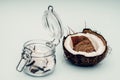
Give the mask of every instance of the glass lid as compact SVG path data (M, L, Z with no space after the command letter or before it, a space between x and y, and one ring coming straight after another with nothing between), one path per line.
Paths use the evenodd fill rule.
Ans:
M50 5L49 7L48 5L48 11L47 9L44 13L43 20L43 25L47 30L50 34L50 36L52 39L53 44L58 45L60 41L60 39L61 39L63 35L63 31L61 22L53 8L54 7Z

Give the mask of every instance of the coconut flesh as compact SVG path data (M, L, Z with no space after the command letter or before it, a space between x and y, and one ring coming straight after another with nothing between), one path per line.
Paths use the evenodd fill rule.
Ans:
M87 57L92 57L100 55L105 51L106 47L101 39L97 36L90 33L75 33L77 34L69 35L65 40L64 45L67 50L74 55L80 55L78 54L83 55ZM83 40L79 40L79 42L76 41L79 39L79 38L83 38ZM77 40L75 40L76 38Z

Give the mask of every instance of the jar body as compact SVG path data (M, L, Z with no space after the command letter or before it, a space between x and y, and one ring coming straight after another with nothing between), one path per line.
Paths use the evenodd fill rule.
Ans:
M56 59L55 55L52 55L50 56L38 58L32 58L31 61L28 62L24 69L24 72L29 75L34 76L44 76L49 74L53 72L55 68L56 63Z
M23 71L27 74L33 76L44 76L49 74L53 72L55 68L56 63L55 48L56 47L53 43L43 40L30 40L32 41L27 41L24 45L23 51L22 53L22 57L17 67L17 69L19 72ZM22 64L22 69L21 67Z

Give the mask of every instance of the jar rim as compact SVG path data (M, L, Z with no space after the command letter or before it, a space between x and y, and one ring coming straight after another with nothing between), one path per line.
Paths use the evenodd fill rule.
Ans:
M47 51L41 53L43 54L31 55L31 56L35 58L46 57L50 56L51 55L55 54L55 53L51 51L55 50L55 46L52 42L52 41L45 40L41 39L32 39L34 40L30 40L24 43L23 47L25 47L22 49L26 49L24 48L31 50L32 54L34 52L28 47L32 45L39 44L41 46L43 46L50 49L47 50L46 48Z

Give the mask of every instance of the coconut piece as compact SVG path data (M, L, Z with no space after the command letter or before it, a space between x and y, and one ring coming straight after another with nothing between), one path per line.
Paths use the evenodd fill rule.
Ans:
M72 63L73 64L80 66L92 66L97 64L102 61L105 57L107 53L107 48L108 50L107 46L107 42L102 35L101 35L96 32L89 29L84 29L83 32L79 33L77 33L71 34L63 38L63 49L66 57L68 61ZM94 50L87 53L88 52L84 52L80 51L78 52L74 50L73 51L73 47L76 45L74 45L74 41L80 41L79 40L78 35L79 36L84 36L88 38L93 46L94 47L95 51ZM77 36L76 39L78 39L76 40L72 38L71 39L71 35L73 38L73 36ZM73 45L71 41L73 40ZM92 49L93 49L93 48L89 48ZM77 43L76 44L77 46Z
M73 44L74 48L73 46L73 50L78 51L76 52L81 51L89 53L95 51L94 47L91 42L88 38L84 36L75 36L75 37L71 37ZM79 37L77 39L77 41L76 41L76 37ZM78 41L79 39L79 43ZM74 43L76 42L76 44Z
M49 71L53 69L54 68L56 63L55 56L47 56L49 57L39 58L34 58L33 57L34 63L31 64L30 62L30 72L35 73L33 74L37 73L35 74L40 73L44 73ZM29 66L29 65L28 64L28 66Z

